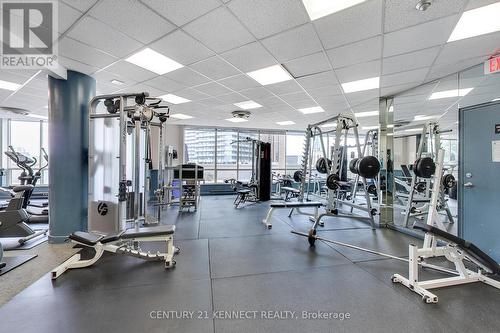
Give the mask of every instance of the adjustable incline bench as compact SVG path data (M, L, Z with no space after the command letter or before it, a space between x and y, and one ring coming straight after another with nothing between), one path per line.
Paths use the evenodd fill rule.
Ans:
M262 222L266 225L268 229L272 229L272 225L271 221L272 215L276 209L291 208L290 212L288 216L290 217L295 209L301 214L308 215L312 217L316 220L318 216L318 208L324 204L320 202L310 202L287 202L271 203L270 208L265 218ZM307 207L314 207L314 214L308 213L300 212L300 208L305 208Z
M421 222L416 222L413 226L413 228L426 232L426 240L430 240L430 246L419 249L413 244L409 244L409 277L405 278L398 274L393 275L392 282L396 283L400 283L422 296L425 303L438 303L438 297L427 289L444 287L475 282L483 282L500 290L500 282L491 278L487 275L500 275L500 267L497 262L473 244L465 240L438 228ZM419 281L418 272L418 266L425 258L440 257L442 256L455 264L456 276L445 278L423 281ZM477 272L467 268L464 263L464 259L470 261L478 267ZM444 245L438 244L437 237L448 243Z
M95 249L95 253L94 257L84 260L81 259L81 255L77 253L52 271L52 279L56 279L62 274L69 269L89 267L100 259L105 251L113 253L129 255L146 260L153 260L164 261L166 268L174 267L176 263L173 259L174 255L179 252L179 248L175 247L173 243L173 236L175 229L175 225L162 225L153 227L127 229L117 234L105 236L98 234L78 231L68 236L72 243ZM151 242L154 241L161 241L166 243L166 251L153 253L143 251L138 247L137 242Z

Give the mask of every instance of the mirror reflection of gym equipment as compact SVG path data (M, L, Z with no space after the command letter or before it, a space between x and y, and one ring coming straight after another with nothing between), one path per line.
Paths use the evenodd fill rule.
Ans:
M0 68L0 332L121 332L212 332L497 332L500 325L500 200L500 1L389 0L191 0L187 1L49 0L29 1L11 0L2 2L2 40Z

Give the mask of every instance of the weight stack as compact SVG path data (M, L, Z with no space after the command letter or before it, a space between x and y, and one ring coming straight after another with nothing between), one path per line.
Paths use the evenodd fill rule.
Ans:
M259 201L269 201L271 197L271 186L272 182L271 175L271 144L262 142L260 146L261 155L259 169L260 167L259 192Z

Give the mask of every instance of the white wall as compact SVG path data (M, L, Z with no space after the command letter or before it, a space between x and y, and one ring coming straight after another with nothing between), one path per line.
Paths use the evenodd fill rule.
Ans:
M405 165L412 164L415 160L416 152L417 148L416 143L416 136L409 136L403 137L394 138L394 170L401 170L401 165Z
M175 165L182 163L183 150L183 126L177 125L166 125L163 134L164 142L164 146L169 145L174 146L178 153L178 159L173 161ZM152 157L153 165L154 169L158 169L159 163L158 157L159 155L159 144L158 140L159 136L159 127L151 127L152 151Z

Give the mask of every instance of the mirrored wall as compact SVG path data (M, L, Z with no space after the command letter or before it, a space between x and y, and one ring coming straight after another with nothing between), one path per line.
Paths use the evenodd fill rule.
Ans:
M411 229L415 221L426 220L435 177L421 177L425 163L416 165L415 161L430 157L434 161L438 161L440 149L443 151L443 169L441 177L458 180L459 166L459 137L458 132L459 108L489 102L500 99L500 75L484 75L483 63L460 72L406 91L395 96L393 104L393 118L394 128L393 139L394 147L393 218L395 226ZM457 187L461 185L456 181L448 186L440 186L438 206L439 218L447 230L452 233L457 234L459 216L458 215Z

